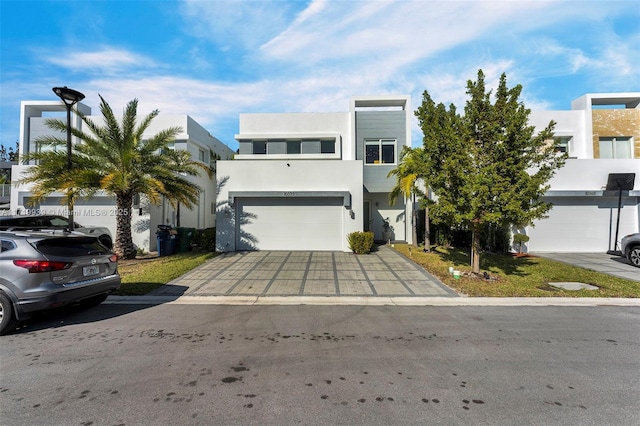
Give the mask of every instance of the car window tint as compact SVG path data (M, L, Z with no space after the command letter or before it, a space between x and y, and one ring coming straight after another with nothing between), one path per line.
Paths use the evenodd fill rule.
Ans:
M82 238L74 237L72 238L62 238L44 239L37 242L36 247L40 252L47 255L62 256L81 256L106 254L110 252L94 238Z
M0 252L4 252L15 248L15 244L11 241L5 240L0 240Z

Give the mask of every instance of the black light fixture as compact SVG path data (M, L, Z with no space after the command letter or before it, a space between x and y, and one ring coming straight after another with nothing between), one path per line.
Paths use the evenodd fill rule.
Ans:
M84 99L85 95L82 93L64 86L65 87L54 87L52 90L62 101L65 105L67 113L67 169L70 173L72 169L72 152L71 135L72 137L71 128L71 110L76 103ZM74 231L74 224L73 205L71 200L68 201L68 213L69 231Z

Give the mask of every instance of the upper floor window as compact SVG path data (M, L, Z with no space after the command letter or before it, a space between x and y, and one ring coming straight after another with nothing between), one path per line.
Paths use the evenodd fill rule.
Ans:
M572 137L570 136L563 136L559 137L554 138L554 148L556 152L563 153L569 153L571 150Z
M599 150L601 159L633 159L633 146L631 137L599 137Z
M252 143L253 149L253 154L267 154L267 142L265 141L253 141L253 145Z
M367 139L365 142L365 164L395 164L396 160L396 149L397 139Z
M202 149L198 149L198 160L202 162L205 162L205 151Z

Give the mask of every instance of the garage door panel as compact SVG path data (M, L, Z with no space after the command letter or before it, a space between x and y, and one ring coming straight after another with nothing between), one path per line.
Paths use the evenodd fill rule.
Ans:
M342 232L343 200L339 198L242 198L237 200L237 211L243 223L238 224L237 234L239 238L236 243L238 250L342 250Z
M617 206L618 200L613 198L600 198L596 200L592 198L572 197L545 200L553 202L553 209L548 213L549 218L536 221L535 227L529 230L530 240L529 247L530 251L547 252L559 251L566 252L601 252L609 250L610 240L612 249L617 217ZM634 229L637 221L637 207L629 199L624 205L620 213L620 233L619 240L626 230Z

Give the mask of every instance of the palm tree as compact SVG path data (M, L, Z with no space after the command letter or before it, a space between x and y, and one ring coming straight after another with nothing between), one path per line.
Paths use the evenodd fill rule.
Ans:
M397 167L389 172L387 177L396 176L396 183L389 195L389 205L395 204L397 198L402 195L404 199L413 198L412 217L413 244L417 247L417 215L415 207L415 201L416 197L421 197L426 198L425 193L418 184L419 180L424 180L426 174L424 170L425 164L422 159L423 151L419 148L410 148L405 146L400 154L400 161ZM430 248L429 218L428 211L428 204L425 207L425 223L424 250L429 252Z
M179 127L172 127L161 131L149 138L143 139L143 134L160 111L155 110L138 122L137 112L138 102L136 98L127 104L120 124L107 102L101 97L100 109L104 123L98 123L76 110L89 132L73 128L72 134L83 142L73 146L72 156L73 166L71 172L66 169L66 153L57 151L54 147L66 145L66 139L50 136L38 139L36 143L49 145L55 149L30 153L24 157L26 161L36 160L37 164L28 170L21 182L34 184L32 191L36 202L57 191L65 193L64 202L70 203L71 208L78 197L90 197L100 191L116 197L116 234L114 251L120 258L134 258L136 253L131 234L132 204L135 194L144 194L152 204L158 204L164 195L175 208L179 202L190 208L197 203L200 188L186 177L198 175L200 170L205 170L211 178L212 170L201 162L193 161L187 151L170 149L169 145L174 141L177 134L183 130ZM56 119L48 119L45 124L53 130L66 131L66 122Z

